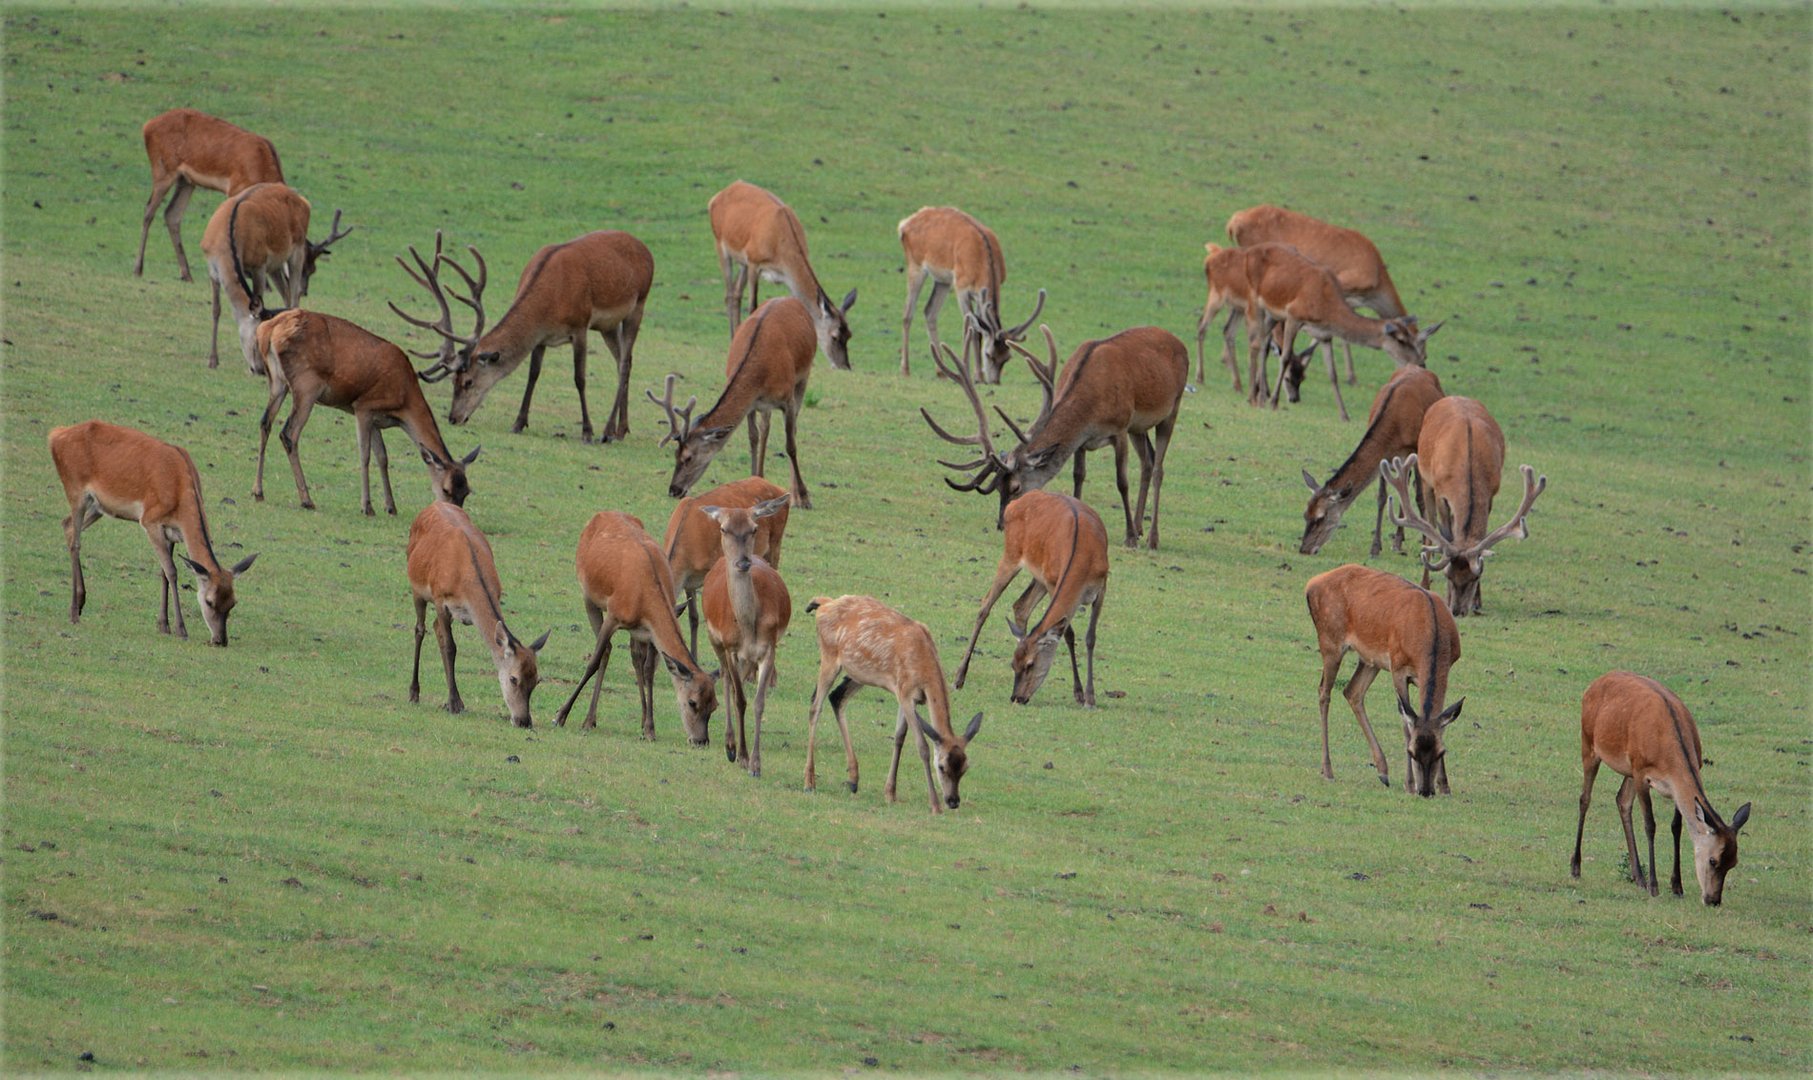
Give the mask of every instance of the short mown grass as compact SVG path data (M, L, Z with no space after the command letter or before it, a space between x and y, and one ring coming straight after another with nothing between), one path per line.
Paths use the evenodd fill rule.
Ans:
M4 27L4 784L4 1055L9 1070L128 1069L955 1071L1544 1070L1798 1072L1811 1068L1809 857L1809 29L1806 9L989 9L309 10L7 8ZM820 793L801 792L815 595L873 592L927 623L954 662L1000 551L991 503L946 489L917 407L960 418L961 396L932 378L917 324L912 379L895 374L904 289L894 223L924 204L962 205L993 225L1008 251L1010 317L1043 285L1060 346L1147 322L1193 339L1203 248L1234 209L1277 201L1367 230L1417 313L1448 320L1430 355L1448 390L1485 401L1507 432L1510 458L1550 477L1527 539L1499 548L1451 685L1468 703L1449 740L1453 796L1424 802L1378 786L1351 716L1335 702L1336 781L1320 779L1314 643L1300 594L1310 575L1365 555L1368 498L1318 557L1298 556L1303 467L1324 476L1358 440L1317 379L1281 414L1248 409L1216 370L1185 403L1165 483L1162 551L1114 551L1093 712L1072 704L1060 669L1030 707L1008 705L1010 640L996 615L956 710L987 712L960 812L932 818L910 753L897 806L881 801L894 706L869 690L853 706L863 788L843 794L836 732L820 730ZM584 447L563 349L552 353L527 434L510 436L520 372L447 439L458 454L482 443L468 508L495 544L510 625L526 638L552 626L530 733L507 725L485 650L460 630L464 717L446 716L431 645L421 706L406 703L412 617L402 560L407 521L428 494L412 452L391 434L403 514L364 519L348 418L317 409L302 446L319 511L300 511L275 444L265 504L249 498L263 388L231 358L206 370L207 286L179 284L160 223L141 280L129 273L148 181L138 126L174 105L201 107L272 137L297 188L357 226L319 275L310 304L401 339L385 301L421 306L390 257L436 232L486 252L500 297L536 247L603 226L632 230L655 252L658 279L637 354L630 441ZM801 211L827 289L859 288L851 373L817 369L799 441L816 508L792 516L782 569L796 601L758 783L684 742L663 680L654 744L637 739L636 698L620 652L594 733L546 728L589 647L571 560L580 527L598 509L628 509L660 532L671 460L642 391L672 369L704 399L720 386L726 332L704 201L737 176L772 187ZM1609 668L1636 668L1674 687L1700 719L1714 804L1755 806L1722 910L1630 885L1609 780L1601 776L1580 882L1567 877L1579 790L1578 697ZM195 454L222 558L256 551L226 651L156 635L153 563L140 529L105 521L84 537L88 612L70 626L62 496L43 445L50 427L95 416L148 429ZM1085 494L1119 534L1109 461L1100 454ZM1018 369L989 398L1023 417L1038 395ZM1389 365L1366 352L1348 406L1361 414ZM199 194L184 229L192 263L216 195ZM608 407L610 364L593 362L592 406ZM707 482L743 475L739 437Z

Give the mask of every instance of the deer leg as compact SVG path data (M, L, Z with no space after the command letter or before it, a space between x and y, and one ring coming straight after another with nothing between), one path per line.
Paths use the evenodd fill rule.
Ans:
M1250 387L1249 392L1249 403L1255 405L1266 405L1269 395L1269 379L1266 373L1267 358L1264 350L1266 341L1270 338L1274 321L1269 313L1261 311L1257 321L1248 314L1247 323L1248 349L1249 357L1248 371Z
M761 737L767 691L774 676L774 652L770 650L757 666L754 711L754 737L749 752L749 770L752 777L759 779L761 775Z
M792 502L795 507L802 509L811 509L811 502L800 471L796 442L796 429L797 417L801 402L801 394L796 394L785 408L784 421L787 454L791 471L792 487Z
M1150 550L1157 551L1159 544L1159 515L1165 462L1169 445L1175 430L1176 412L1158 426L1156 432L1156 443L1153 455L1151 484L1152 500L1152 514L1148 540Z
M277 413L284 399L289 393L288 384L273 380L269 402L260 419L260 438L258 459L253 494L255 501L262 502L264 498L263 483L263 472L269 435Z
M903 327L900 374L904 376L909 375L910 327L918 300L928 273L923 266L916 268L910 264L906 269L908 280L908 292L903 315ZM932 347L936 348L935 338Z
M1344 340L1343 345L1345 354L1347 383L1351 385L1356 385L1357 381L1352 352L1351 343Z
M1282 341L1279 347L1281 368L1280 377L1270 402L1271 408L1276 411L1284 395L1284 388L1291 369L1291 359L1294 352L1294 345L1301 323L1296 319L1287 315L1283 321Z
M1386 482L1381 475L1378 481L1377 513L1375 519L1375 527L1369 557L1376 557L1382 552L1382 528L1388 499ZM1400 542L1398 550L1402 551Z
M1127 475L1128 437L1124 432L1114 438L1113 444L1117 487L1123 506L1126 522L1125 547L1134 548L1138 547L1139 531L1139 523L1135 521L1131 505L1129 484Z
M760 305L759 296L760 273L752 264L748 271L751 297L749 310L752 315Z
M722 680L726 685L725 748L728 763L736 764L740 761L747 763L747 751L739 738L744 704L741 693L741 681L734 666L735 657L727 652L723 645L715 639L710 642L719 663Z
M1679 896L1683 894L1681 871L1680 843L1683 821L1683 817L1678 807L1674 812L1671 828L1673 839L1673 847L1674 855L1671 882L1671 888L1673 895Z
M72 571L72 592L70 612L71 624L76 624L85 605L86 592L85 580L80 561L80 537L83 530L97 520L101 514L98 505L88 495L82 494L72 503L71 513L64 521L67 545L70 552Z
M1073 454L1073 497L1081 499L1087 470L1086 463L1086 450L1080 448Z
M966 679L968 668L980 634L993 607L1006 587L1019 572L1020 564L1017 558L1010 559L1004 556L998 565L995 577L981 605L972 635L959 666L953 684L954 688L961 689Z
M150 228L159 208L171 187L179 178L178 174L159 175L154 171L152 192L144 211L140 246L134 269L134 276L142 276L146 249Z
M1570 865L1570 876L1579 879L1581 872L1583 835L1586 816L1591 800L1593 785L1601 762L1596 755L1589 755L1583 758L1583 784L1579 804L1579 817L1577 827L1576 845Z
M652 643L641 642L631 638L631 660L638 692L641 711L643 737L650 741L655 741L654 714L654 682L657 664L657 651Z
M725 281L725 306L730 335L734 336L735 329L740 321L740 300L743 288L742 276L746 268L734 260L727 248L719 245L720 268Z
M627 318L612 330L600 332L616 363L618 375L618 386L611 412L605 422L601 438L602 442L612 442L626 437L628 433L628 397L631 366L631 353L636 329Z
M1639 785L1637 795L1642 808L1648 845L1649 867L1648 886L1651 897L1658 895L1659 864L1656 859L1655 850L1655 841L1656 825L1651 796L1647 785Z
M582 441L588 445L595 441L594 431L590 418L585 385L586 379L586 366L588 346L585 333L582 331L574 337L572 342L574 373L574 382L581 406L582 424ZM525 400L525 409L521 421L526 425L527 413ZM609 427L607 419L607 432Z
M219 281L210 274L212 322L208 367L215 370L218 366L218 333L221 310L220 302L221 290Z
M1646 887L1648 883L1637 845L1632 820L1632 805L1636 800L1637 786L1632 778L1626 777L1620 787L1617 797L1617 804L1627 844L1627 852L1631 868L1631 878L1641 887Z
M442 658L448 685L448 701L444 707L447 712L457 715L464 712L464 706L457 687L455 676L457 649L453 634L452 617L450 612L437 604L435 624L435 631Z
M290 460L302 507L311 510L316 508L310 496L299 458L299 435L314 405L313 397L297 392L291 414L279 434L279 438Z
M1318 695L1324 755L1322 769L1325 779L1333 780L1328 731L1328 711L1342 658L1342 654L1337 650L1331 658L1328 649L1322 650L1323 670L1319 684Z
M696 657L698 653L698 644L697 640L698 628L698 614L699 602L697 590L687 591L685 606L689 619L690 633L690 652Z
M554 722L555 726L564 726L572 708L587 682L596 675L602 680L601 670L604 663L604 656L608 649L609 635L605 630L603 613L588 600L586 604L587 613L593 625L596 644L579 681L572 693L555 715ZM614 622L610 629L616 629Z
M1329 338L1322 342L1323 349L1333 391L1337 404L1340 417L1344 423L1350 419L1342 398L1340 381L1338 376L1333 347L1333 339Z
M175 182L173 195L164 213L164 220L176 253L181 280L185 282L193 281L181 237L181 223L195 186L188 180L179 175Z
M759 410L752 410L744 419L749 445L749 469L751 475L760 476L765 475L765 438L761 423L762 415Z
M541 373L546 345L539 345L531 350L524 396L519 408L519 412L512 427L512 433L520 433L527 428L530 405L534 389ZM582 347L576 345L575 362L576 376L582 384L583 376L578 374ZM588 426L585 432L585 441L590 442Z
M366 516L375 516L370 494L369 468L371 455L372 425L366 416L355 416L355 430L360 459L362 492L361 511Z
M834 659L821 657L819 672L810 703L808 740L804 784L804 790L811 792L816 790L815 747L817 726L824 702L832 682L837 676L839 666Z
M1073 695L1076 702L1080 704L1085 704L1081 673L1075 646L1075 635L1072 627L1067 622L1064 629L1064 636L1072 668L1073 678Z
M924 769L927 784L930 807L934 814L940 814L944 811L938 795L938 789L932 766L932 757L930 743L915 721L911 724ZM909 710L914 720L917 720L917 711L915 707ZM896 761L900 750L896 750ZM903 718L902 723L910 722Z
M1206 382L1206 356L1205 343L1208 329L1216 312L1216 308L1210 303L1205 303L1205 307L1199 317L1197 329L1196 348L1198 365L1196 382L1200 385Z
M387 514L394 516L397 512L388 470L388 456L383 437L383 428L374 421L372 427L372 438L374 454L379 468Z
M1230 312L1223 329L1224 346L1222 359L1224 364L1232 375L1234 387L1237 393L1243 391L1239 369L1235 354L1235 333L1234 328L1237 321L1245 325L1246 315L1237 308Z
M1147 498L1150 486L1153 449L1149 436L1145 433L1130 434L1129 439L1140 466L1140 480L1133 518L1136 526L1143 535L1145 529L1145 514Z
M418 703L420 698L420 689L419 674L422 645L426 634L426 617L427 601L419 597L413 597L415 616L414 639L414 658L408 699L410 703Z
M179 581L172 553L172 542L165 533L162 526L146 525L145 529L157 556L163 585L160 595L160 612L157 629L162 633L171 633L170 609L174 607L175 636L186 640L187 634L182 611Z
M1023 627L1029 626L1031 613L1036 604L1047 595L1048 590L1036 580L1031 581L1023 592L1011 605L1011 615L1014 621Z
M951 285L939 281L934 277L932 281L932 290L926 301L924 312L929 345L935 359L936 358L939 340L937 325L938 316L951 291ZM964 332L967 333L967 321Z
M1381 669L1362 660L1359 664L1344 691L1344 696L1353 710L1365 736L1381 783L1389 787L1388 768L1385 758L1365 711L1364 698ZM1406 765L1406 779L1409 775L1409 766Z
M1086 707L1092 708L1096 705L1093 675L1093 658L1095 649L1097 624L1105 598L1105 588L1103 593L1098 595L1091 607L1090 620L1085 634L1087 679L1082 702Z

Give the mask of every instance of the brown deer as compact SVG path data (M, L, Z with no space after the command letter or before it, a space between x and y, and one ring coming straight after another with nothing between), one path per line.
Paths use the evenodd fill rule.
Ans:
M1517 512L1501 527L1488 531L1492 502L1499 488L1504 454L1503 432L1480 403L1465 397L1447 395L1426 411L1416 453L1401 462L1381 462L1380 473L1397 491L1399 512L1392 513L1392 523L1417 529L1425 538L1423 556L1425 588L1433 571L1446 573L1450 610L1459 617L1481 612L1480 576L1495 544L1507 537L1528 538L1527 516L1535 500L1546 488L1546 475L1538 479L1531 465L1521 465L1525 491ZM1404 473L1414 467L1419 481L1419 503L1434 514L1435 524L1410 508Z
M134 270L135 276L142 276L149 230L160 205L171 196L163 216L179 263L181 281L192 281L179 227L196 186L233 195L254 184L285 181L277 153L269 140L215 117L187 108L170 110L147 121L141 130L152 173L152 191L144 212L140 246Z
M805 234L796 213L772 193L738 179L711 198L707 208L726 286L726 312L733 337L743 320L742 296L746 285L750 288L752 314L759 307L759 286L762 276L781 284L808 309L818 345L834 368L849 370L847 347L851 334L846 317L858 294L853 288L838 305L833 305L809 263Z
M1010 453L997 454L989 437L988 422L969 373L969 358L959 359L945 346L939 374L960 384L980 424L978 436L955 436L940 427L923 407L920 412L934 432L948 442L980 448L982 455L967 463L940 462L956 471L970 473L962 484L946 477L953 490L999 494L998 528L1003 526L1007 504L1025 492L1041 488L1073 457L1074 495L1080 498L1085 475L1084 451L1110 445L1114 446L1117 484L1126 517L1126 547L1137 547L1149 490L1152 504L1152 521L1147 543L1153 551L1158 547L1158 514L1164 462L1188 375L1188 350L1176 336L1156 327L1137 327L1105 339L1082 343L1056 378L1057 349L1049 328L1043 326L1050 362L1042 366L1030 352L1015 346L1027 362L1041 388L1042 404L1038 417L1024 433L998 406L997 411L1020 441ZM1130 502L1125 459L1129 441L1140 458L1141 478L1137 512Z
M387 514L396 513L382 431L400 426L417 447L428 469L435 497L460 507L470 492L466 471L480 451L476 447L462 459L455 459L443 441L415 371L400 348L345 319L310 311L288 310L259 325L255 341L269 378L270 398L260 420L259 456L252 496L263 502L263 472L269 435L284 397L294 394L294 406L278 437L290 461L302 508L315 509L299 459L299 437L315 405L325 405L353 415L360 456L363 514L374 516L369 474L371 457L376 452Z
M933 287L925 307L925 324L936 362L938 345L937 316L949 294L955 290L966 333L980 334L980 350L965 354L978 356L980 368L975 377L983 383L997 383L1010 355L1009 341L1023 341L1027 330L1038 317L1047 294L1041 289L1033 312L1023 323L1007 328L1000 317L1000 292L1007 275L1002 248L994 232L970 215L952 207L925 207L898 223L898 233L905 257L908 293L904 314L900 374L909 375L910 327L918 298L929 277Z
M675 442L675 466L669 489L670 497L684 498L745 417L748 423L752 474L763 475L772 410L779 409L783 416L793 504L804 510L812 507L799 467L795 432L815 350L810 319L800 301L787 297L768 302L738 327L729 349L726 386L711 409L695 421L690 415L698 400L694 396L683 409L674 407L675 374L667 375L665 401L645 390L650 401L665 410L670 430L660 443Z
M657 654L672 678L683 729L692 745L705 745L709 737L709 718L716 705L715 677L699 667L680 634L675 616L673 580L665 558L638 518L625 513L608 511L595 514L581 533L576 560L586 611L596 637L596 646L579 683L555 717L555 725L562 726L587 681L598 676L583 728L595 728L598 702L615 632L627 630L632 642L632 658L641 704L643 737L654 740L653 681Z
M1274 323L1282 323L1281 372L1277 389L1270 396L1275 409L1288 383L1294 401L1316 343L1322 345L1341 419L1348 420L1336 370L1332 342L1337 336L1348 342L1382 350L1400 365L1425 366L1427 339L1440 329L1442 322L1420 330L1413 316L1376 320L1359 315L1348 305L1332 272L1286 246L1274 243L1249 250L1246 267L1253 291L1253 302L1263 319L1260 335L1249 334L1249 375L1253 378L1256 401L1266 397L1260 344L1270 336ZM1293 351L1298 331L1308 331L1313 346L1300 355Z
M751 476L681 500L670 515L663 542L678 596L685 596L689 618L690 646L695 657L699 655L697 638L699 614L697 594L711 568L724 558L719 524L701 511L701 507L745 508L778 499L788 493L761 477ZM781 546L789 513L784 503L778 510L758 520L752 552L778 570L781 558Z
M293 189L280 183L257 184L226 199L211 217L201 242L213 294L209 368L218 367L218 335L223 287L239 332L244 356L253 374L264 374L263 359L255 340L257 326L281 310L266 307L262 290L273 285L280 291L285 308L294 308L306 294L320 259L331 254L331 246L353 230L340 228L341 212L336 210L328 238L318 243L307 240L311 204Z
M1625 671L1614 671L1597 678L1582 695L1581 752L1583 779L1576 844L1570 867L1571 877L1580 878L1584 824L1597 772L1603 762L1625 777L1616 798L1626 840L1632 880L1657 896L1659 871L1655 851L1656 826L1650 794L1652 788L1675 802L1673 822L1674 860L1671 888L1674 895L1682 895L1680 843L1684 820L1691 840L1703 905L1720 906L1726 876L1738 863L1737 834L1750 817L1750 803L1742 804L1727 824L1712 807L1701 780L1702 748L1697 726L1687 708L1675 694L1652 679ZM1640 859L1632 822L1632 801L1641 801L1648 840L1649 868L1647 875Z
M222 567L213 551L198 472L186 450L136 430L93 420L52 430L48 437L49 450L65 491L71 513L62 521L72 568L71 624L78 623L87 596L80 554L82 531L104 515L138 522L145 530L160 564L161 595L157 631L170 634L170 614L174 607L176 637L187 638L172 547L180 539L189 555L179 557L198 575L197 594L213 646L227 646L227 619L236 604L235 579L249 570L257 556L251 554L229 569Z
M1444 731L1460 715L1464 698L1444 708L1449 670L1462 654L1454 617L1429 592L1398 576L1351 563L1313 577L1304 590L1323 666L1319 686L1324 778L1333 780L1328 737L1328 709L1342 659L1351 650L1359 661L1344 693L1367 739L1379 780L1389 788L1388 766L1365 711L1364 698L1379 671L1390 672L1404 729L1406 750L1405 789L1425 797L1450 793L1445 766ZM1413 683L1419 693L1414 702L1409 689Z
M423 374L432 381L452 376L454 393L448 416L452 424L465 424L494 386L529 358L529 369L524 396L511 432L525 431L532 397L546 348L570 343L573 351L574 379L581 407L583 442L595 440L586 394L587 333L597 330L616 361L618 380L613 406L601 433L605 443L628 435L628 391L634 348L654 274L653 256L642 242L625 231L596 231L567 242L543 247L527 262L511 305L498 324L487 329L481 296L488 280L487 264L475 247L467 246L477 268L476 278L449 255L441 254L441 236L437 232L435 259L426 261L410 247L415 269L398 259L407 275L432 294L441 312L433 322L409 316L392 302L391 309L410 324L437 332L443 340L436 364ZM468 337L453 333L448 292L475 314L475 327ZM468 294L442 289L437 270L442 263L452 267L467 285Z
M1244 389L1234 351L1235 321L1245 324L1250 337L1261 322L1256 312L1252 284L1246 272L1247 250L1239 247L1226 248L1207 242L1204 262L1207 296L1197 329L1198 384L1206 382L1206 336L1213 319L1224 309L1230 312L1223 329L1224 346L1222 360L1232 375L1234 388L1238 393Z
M1301 475L1313 494L1304 512L1305 526L1299 553L1315 555L1331 536L1346 510L1369 483L1377 478L1378 504L1370 555L1375 557L1382 551L1382 529L1387 500L1387 484L1378 472L1380 463L1414 454L1427 408L1445 395L1437 375L1425 368L1411 366L1398 369L1376 396L1369 415L1369 426L1353 452L1325 483L1318 483L1306 469ZM1393 549L1402 552L1403 531L1399 527Z
M1010 699L1016 704L1027 704L1045 680L1061 639L1069 648L1076 702L1094 708L1093 661L1096 633L1109 571L1107 534L1100 515L1074 497L1032 490L1010 504L1005 511L1004 551L990 589L982 602L976 625L952 686L962 689L977 641L995 602L1023 568L1033 580L1014 603L1009 628L1017 643L1012 660L1014 683ZM1091 610L1085 639L1088 677L1086 685L1078 669L1072 620L1085 603ZM1029 622L1032 608L1047 595L1051 600L1036 626Z
M847 595L835 598L815 597L806 609L815 615L820 662L810 715L805 782L806 791L816 790L815 741L820 713L828 698L846 750L848 792L858 792L858 765L843 709L851 695L862 686L877 686L895 695L898 711L893 754L884 794L889 803L896 801L897 775L908 729L915 731L925 768L931 809L934 814L960 807L959 785L969 766L967 750L982 725L983 713L975 714L963 735L957 736L951 723L948 692L934 642L926 627L872 597ZM930 723L917 711L920 704L929 706ZM840 672L844 677L832 690Z
M1408 315L1375 244L1356 230L1331 225L1315 218L1271 205L1260 205L1236 212L1227 222L1228 236L1241 248L1267 243L1284 243L1333 272L1346 301L1352 306L1369 308L1384 319L1400 318ZM1356 381L1350 345L1344 341L1348 384Z
M758 779L761 774L761 731L767 693L775 678L775 654L780 637L785 634L791 619L791 596L778 572L754 552L762 521L785 511L790 496L784 495L752 507L703 506L700 512L719 525L723 557L708 572L701 594L711 644L719 660L721 676L729 686L725 724L727 757ZM755 689L753 741L746 734L745 723L749 713L745 683L753 681Z
M454 619L475 627L492 654L504 699L515 727L531 728L530 698L539 681L538 656L551 631L525 647L508 629L501 611L502 588L489 542L461 508L437 501L424 508L411 525L407 547L407 572L415 607L414 656L409 702L420 701L420 661L427 609L435 610L435 632L443 661L449 694L445 709L454 715L465 710L455 679L456 648L452 627Z

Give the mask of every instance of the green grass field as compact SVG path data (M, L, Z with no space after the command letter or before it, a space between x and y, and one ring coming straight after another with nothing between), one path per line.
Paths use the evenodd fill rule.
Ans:
M4 848L5 1068L834 1072L1503 1070L1763 1073L1813 1070L1809 522L1809 14L1806 8L1174 10L959 9L301 12L259 7L27 8L4 9ZM959 812L931 817L910 756L896 806L881 799L894 704L870 690L853 705L862 792L837 791L838 741L820 742L822 790L802 793L814 595L871 592L927 623L954 666L1000 550L991 501L947 490L918 407L964 415L916 340L913 378L896 375L904 281L894 223L926 203L967 207L1003 238L1010 318L1043 286L1060 347L1148 322L1193 339L1203 252L1233 210L1271 200L1366 230L1416 313L1450 320L1429 353L1448 390L1485 401L1506 431L1510 458L1550 477L1525 541L1501 545L1450 685L1467 709L1447 738L1453 796L1425 802L1379 786L1343 703L1331 712L1337 780L1320 779L1314 639L1300 594L1309 576L1366 554L1369 496L1317 557L1299 556L1304 468L1326 476L1364 428L1339 422L1319 374L1282 413L1250 410L1217 372L1182 405L1158 554L1116 549L1098 653L1098 710L1072 705L1060 668L1030 707L1008 704L1010 643L998 608L956 712L987 711ZM406 703L412 617L402 553L425 475L399 432L390 434L402 514L362 518L350 418L317 409L301 444L319 511L299 510L277 446L265 504L249 498L264 385L228 355L206 370L207 286L181 284L159 223L140 280L130 274L148 182L139 125L186 104L271 136L322 227L337 207L356 228L318 275L309 304L404 340L386 300L422 308L391 256L441 230L486 252L502 294L535 248L599 227L629 229L653 249L658 275L638 349L628 444L582 446L565 350L552 351L528 433L510 435L521 371L446 440L458 454L482 443L467 508L494 542L510 625L526 639L551 626L533 732L508 726L487 652L461 628L462 717L447 716L431 643L421 706ZM571 560L581 526L597 509L631 510L659 534L671 507L659 415L640 395L672 370L707 401L721 384L726 332L705 200L737 176L771 187L801 212L827 290L859 289L849 374L817 365L800 446L816 509L793 514L782 569L796 603L757 782L682 739L665 678L657 684L657 743L638 739L634 685L619 651L595 733L549 727L590 646ZM1570 881L1581 691L1610 668L1639 669L1675 688L1699 718L1716 807L1755 806L1720 910L1629 884L1610 780L1601 774L1580 882ZM156 634L154 560L138 527L107 520L85 535L88 611L70 626L62 496L43 443L49 428L93 416L146 429L195 454L221 559L255 553L225 651ZM1085 496L1120 535L1109 461L1099 456ZM1364 351L1348 407L1361 416L1390 362ZM990 398L1026 416L1038 394L1018 368ZM219 196L199 193L184 230L199 275L201 231ZM602 419L613 380L594 343L590 400ZM744 475L739 435L705 483Z

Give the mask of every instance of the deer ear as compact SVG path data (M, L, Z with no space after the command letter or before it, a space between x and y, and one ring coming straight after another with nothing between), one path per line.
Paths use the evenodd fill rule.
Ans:
M979 711L971 720L964 734L964 740L966 744L973 740L978 733L982 723L984 714Z
M1445 323L1445 320L1441 320L1425 329L1420 330L1417 334L1417 341L1422 342L1433 336Z
M1305 483L1312 492L1320 492L1321 486L1307 470L1302 470L1302 477Z
M709 517L713 520L721 525L723 520L724 509L715 505L699 507L699 512Z
M754 509L753 516L759 519L765 518L773 515L788 507L791 501L791 494L784 494L776 498L759 503Z
M856 301L857 297L857 290L853 287L841 302L839 309L840 313L847 313Z
M1068 627L1068 621L1062 621L1041 635L1040 641L1041 647L1054 647L1063 637Z
M533 652L539 653L545 645L551 634L551 628L529 645Z
M1734 833L1743 827L1750 815L1751 804L1747 802L1741 806L1735 813L1731 821L1731 828Z
M661 658L670 674L684 682L692 682L691 672L665 653L661 653Z
M507 654L513 652L510 636L501 620L497 625L494 634L494 642L498 649Z
M1414 726L1418 720L1415 709L1411 702L1400 693L1397 697L1400 716L1405 722Z
M258 556L258 553L252 553L231 568L232 575L236 577L248 571Z
M483 446L475 446L473 450L464 457L460 459L460 464L464 466L468 466L476 460Z
M1465 698L1458 700L1442 712L1438 717L1438 728L1444 729L1460 716Z
M177 553L176 557L191 568L196 574L205 577L208 573L207 569L198 563L184 555Z
M921 733L927 740L936 745L942 745L942 737L935 727L931 724L915 709L913 713L914 718Z
M1026 629L1015 622L1010 618L1007 624L1011 635L1017 640L1023 640L1027 633Z

